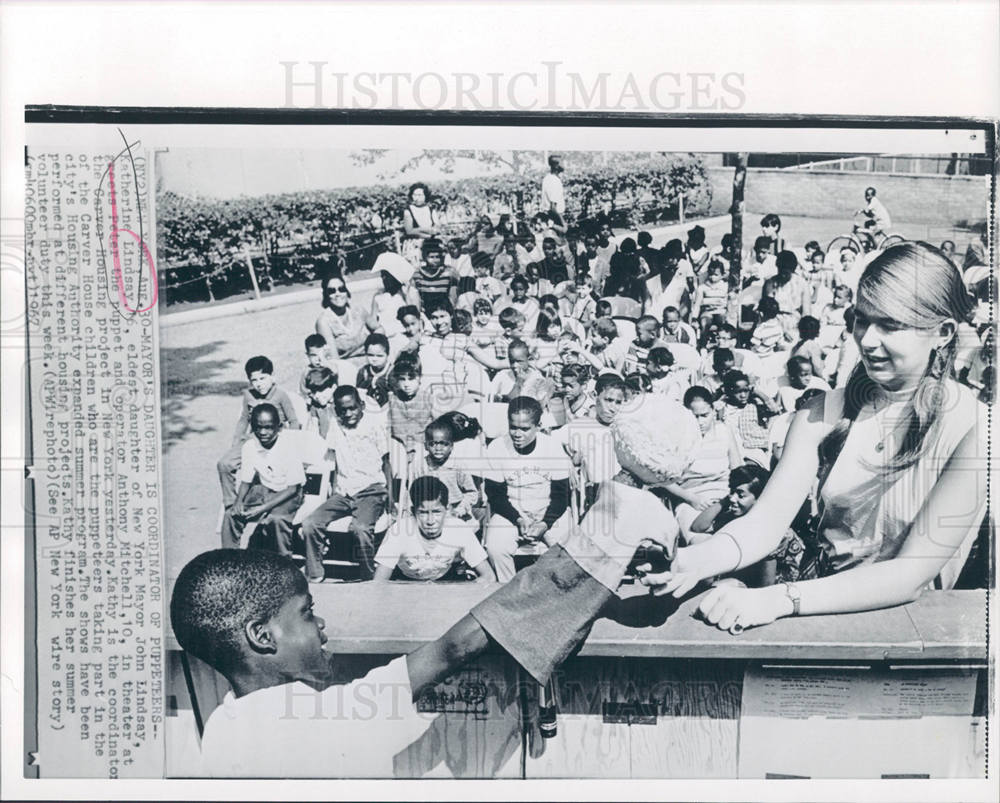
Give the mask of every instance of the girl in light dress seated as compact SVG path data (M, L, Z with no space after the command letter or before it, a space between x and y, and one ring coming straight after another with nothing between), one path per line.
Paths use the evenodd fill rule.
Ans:
M698 607L707 622L735 633L786 616L870 610L913 601L927 588L951 588L963 567L986 509L986 406L952 377L958 323L969 317L973 305L957 268L936 249L924 243L905 243L884 249L868 264L859 282L853 332L861 357L844 386L815 398L796 414L773 478L752 510L703 542L679 549L669 571L645 575L643 581L657 594L687 595L701 580L753 565L775 549L816 482L819 511L803 563L801 582L758 589L719 587L708 593Z

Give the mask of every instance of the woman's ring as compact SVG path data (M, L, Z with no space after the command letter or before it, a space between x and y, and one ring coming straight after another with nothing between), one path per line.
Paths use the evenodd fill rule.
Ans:
M744 631L744 627L736 620L730 628L730 633L738 635Z

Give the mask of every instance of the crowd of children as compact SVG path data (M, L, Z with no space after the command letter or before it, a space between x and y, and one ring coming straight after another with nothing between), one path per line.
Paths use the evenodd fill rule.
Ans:
M339 538L347 544L361 580L510 580L521 563L560 540L595 500L595 488L619 470L609 430L620 410L641 405L647 395L666 397L697 420L702 440L683 476L655 491L676 517L685 543L694 543L751 508L779 458L793 413L815 394L843 384L858 360L852 303L867 256L849 247L827 255L814 240L797 249L786 242L778 215L768 214L737 272L730 234L712 248L701 225L657 248L650 232L617 239L605 218L569 226L553 211L501 230L478 228L467 237L444 242L426 236L418 252L381 254L375 265L383 282L352 353L336 348L328 326L305 338L306 365L298 390L307 411L302 422L288 393L274 386L272 363L264 356L251 357L233 445L218 463L223 498L222 545L235 548L252 522L254 543L287 555L303 555L309 582L328 581L324 559ZM993 389L987 280L970 273L981 308L964 326L957 376L988 400ZM803 509L800 528L790 530L778 551L734 580L755 585L795 579L810 511ZM330 524L349 518L346 530Z

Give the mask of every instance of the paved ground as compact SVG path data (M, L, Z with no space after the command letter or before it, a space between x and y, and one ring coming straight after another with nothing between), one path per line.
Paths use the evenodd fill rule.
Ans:
M228 447L239 412L239 396L246 383L242 365L248 357L262 352L275 362L277 384L294 389L304 364L302 341L311 331L320 306L318 288L315 302L295 304L257 312L161 328L160 336L164 490L165 498L167 577L172 579L192 556L218 545L215 527L222 502L214 462ZM835 236L850 229L850 221L801 218L785 218L782 227L790 245L796 247L813 238L825 246ZM910 238L929 238L935 244L950 236L963 254L971 235L967 232L943 232L939 227L903 226L896 230ZM705 225L709 243L716 244L730 225L726 219ZM758 215L747 215L749 237L756 236ZM693 224L666 230L657 238L660 243ZM353 303L369 305L371 292L355 294Z

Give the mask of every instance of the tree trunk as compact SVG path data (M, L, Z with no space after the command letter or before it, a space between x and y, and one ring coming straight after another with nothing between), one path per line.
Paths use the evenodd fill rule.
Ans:
M744 196L748 156L746 152L737 153L733 184L731 214L732 254L731 273L738 289L742 289L741 277L743 246L743 232Z

